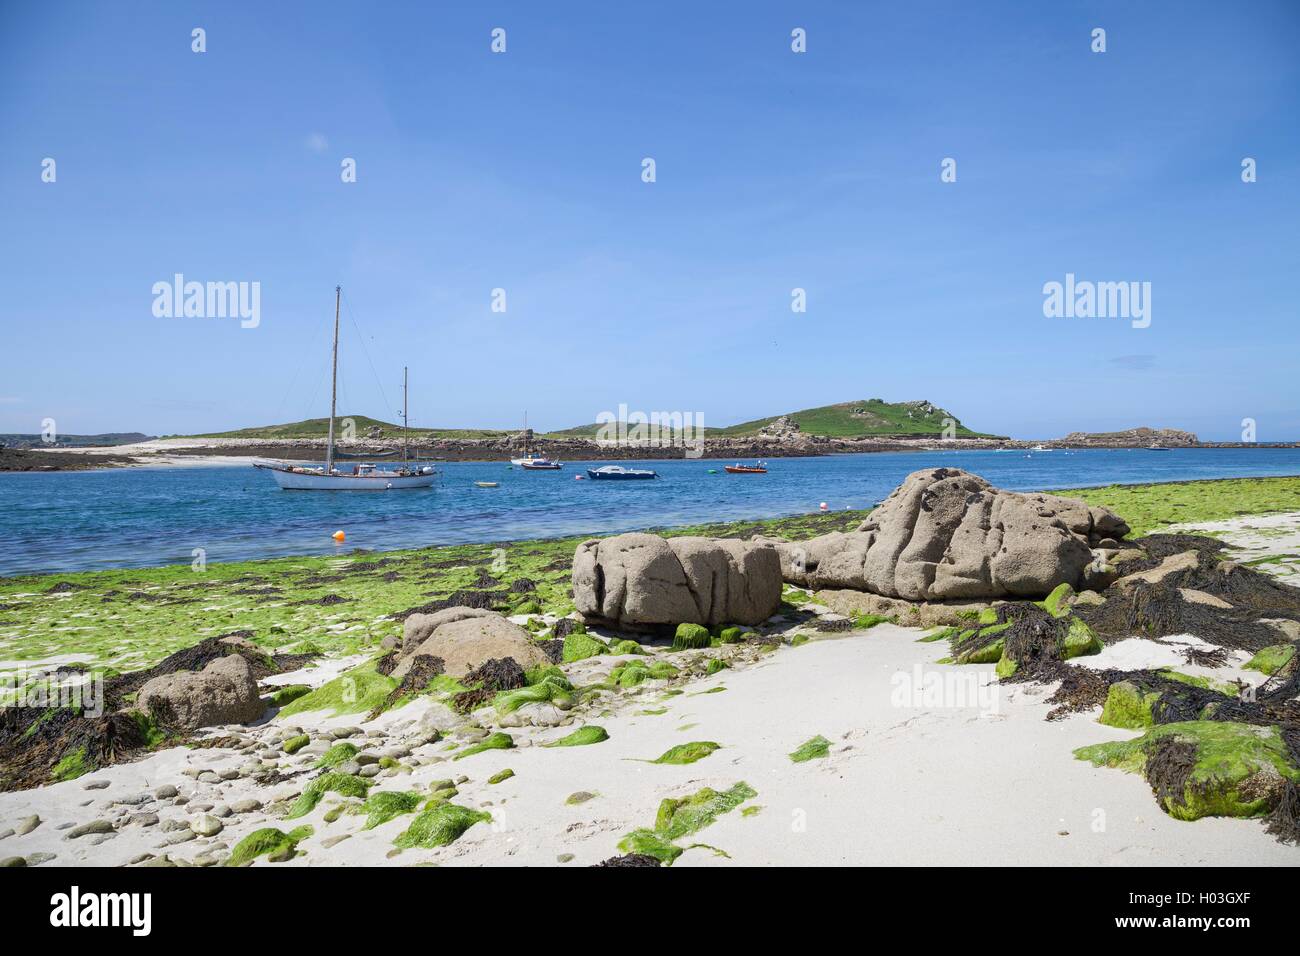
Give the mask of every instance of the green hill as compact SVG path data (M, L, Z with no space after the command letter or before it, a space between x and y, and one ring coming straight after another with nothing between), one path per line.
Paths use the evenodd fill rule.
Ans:
M938 435L943 432L945 419L951 418L956 422L955 437L991 437L963 426L955 415L926 401L888 403L878 398L868 400L842 403L792 412L787 415L805 434L838 438L852 438L915 435ZM752 434L775 421L779 415L714 430L717 436Z
M796 422L804 434L837 438L854 438L923 435L940 435L943 431L945 419L951 417L957 424L955 432L956 437L994 437L972 431L947 411L924 401L888 403L878 398L813 408L789 413L785 416ZM725 427L706 427L706 435L711 438L747 436L756 433L782 416L773 416ZM595 437L599 426L592 424L548 433L544 437L556 438Z
M224 432L187 436L193 438L236 438L289 440L327 438L329 418L316 418L292 423L248 428ZM352 421L356 439L364 440L370 430L376 427L382 430L384 438L395 438L401 435L401 426L360 415L345 416L341 415L336 420L336 437L342 434L343 422L348 419ZM510 432L479 429L456 429L411 427L410 439L465 438L470 439L499 437Z

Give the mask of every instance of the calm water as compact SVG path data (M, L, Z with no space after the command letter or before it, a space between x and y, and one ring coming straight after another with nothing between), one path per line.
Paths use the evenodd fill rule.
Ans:
M371 493L279 491L271 477L248 466L116 470L80 473L0 474L0 575L188 563L194 548L203 548L212 562L301 554L330 554L359 547L378 550L433 545L570 535L806 513L825 502L834 510L872 507L913 470L939 465L966 468L1002 488L1025 490L1236 476L1300 475L1300 449L1194 449L1169 451L1101 450L1047 452L935 451L771 460L767 476L727 476L718 461L662 461L645 464L661 474L659 481L610 482L574 481L592 462L567 463L562 472L525 472L502 463L446 463L434 489ZM329 536L337 529L346 530L347 543L339 549ZM500 481L497 489L477 489L475 480Z

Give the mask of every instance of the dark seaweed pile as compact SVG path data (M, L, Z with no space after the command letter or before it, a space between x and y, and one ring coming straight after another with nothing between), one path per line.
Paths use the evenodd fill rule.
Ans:
M512 657L501 659L490 659L466 675L463 681L470 689L456 695L453 701L454 708L463 713L467 713L491 701L498 692L523 687L526 683L525 673L521 665Z
M417 694L425 690L433 679L444 673L445 662L443 658L431 655L421 654L414 657L409 668L398 684L387 696L384 701L371 711L367 719L372 720L395 705L404 697L411 694ZM393 651L381 658L375 669L386 676L394 670L399 662L397 652Z

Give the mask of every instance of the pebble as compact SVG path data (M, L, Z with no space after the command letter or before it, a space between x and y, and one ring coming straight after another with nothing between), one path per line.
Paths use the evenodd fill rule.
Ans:
M209 783L217 783L221 781L221 778L214 772L210 770L203 770L198 774L196 779L200 782Z
M131 814L126 821L125 826L134 827L147 827L156 826L160 823L158 814L149 812Z
M197 838L198 835L188 828L171 833L166 839L163 845L168 846L180 844Z
M210 814L203 814L190 823L190 829L197 835L208 837L214 836L224 828L223 822L215 816Z
M240 771L234 768L230 768L225 770L220 771L218 775L221 780L228 781L238 779L241 775Z
M231 806L231 810L236 814L241 814L253 812L261 809L263 805L261 801L254 798L247 798L235 802Z
M220 819L224 819L232 815L233 811L231 807L225 804L221 804L211 809L212 816Z
M65 835L65 839L71 840L90 835L115 832L111 821L104 819L100 819L78 826L71 830Z
M20 856L11 856L0 859L0 868L27 867L27 862L25 858Z
M110 785L110 781L105 779L100 779L96 780L91 780L83 785L83 789L88 790L100 790L108 788Z
M327 849L332 847L345 840L350 838L351 834L342 834L325 838L321 842L321 846Z
M25 818L18 823L15 828L17 835L25 835L31 832L41 825L42 821L39 815L32 815Z
M556 856L557 863L567 863L571 861L576 857L571 853L563 853Z
M364 778L372 778L378 776L383 769L376 763L361 766L357 774Z
M26 858L26 862L29 867L39 866L56 858L56 854L45 852L36 852L29 854Z
M161 828L163 832L171 832L185 830L189 830L189 826L188 822L177 818L169 818L162 821Z
M151 798L149 794L142 792L111 801L113 806L137 806L149 801Z
M336 728L329 732L332 740L343 740L357 735L361 733L360 728L353 726L346 726L348 727Z
M15 835L15 830L11 828L0 832L0 840L6 839L14 835Z
M194 866L201 867L210 867L218 864L222 861L215 853L209 852L205 852L193 858L192 862Z
M359 773L361 769L360 765L355 760L349 760L340 764L334 768L335 772L351 775L355 775Z
M359 752L352 758L359 764L363 766L379 763L380 758L378 755L370 752Z

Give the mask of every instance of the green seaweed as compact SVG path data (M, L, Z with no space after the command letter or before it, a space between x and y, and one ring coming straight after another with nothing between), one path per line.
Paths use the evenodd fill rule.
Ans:
M805 762L815 759L823 758L829 755L830 741L819 735L806 741L794 751L788 755L791 761L797 763Z
M224 865L234 867L247 865L260 856L268 856L273 863L286 860L295 855L298 843L312 835L314 831L311 826L303 826L286 833L276 828L264 828L253 831L237 843Z
M719 743L708 741L695 741L674 746L670 748L657 758L648 762L656 764L679 765L691 764L706 757L722 747Z
M401 848L435 848L450 845L476 823L491 821L491 814L447 802L440 802L423 810L407 828L394 841L394 846Z
M370 663L347 672L309 693L298 698L280 710L280 716L285 717L307 712L322 710L329 711L336 715L370 712L382 706L397 684L393 679L376 671L374 663Z
M682 623L677 626L672 644L672 650L677 651L681 650L706 648L710 646L713 639L707 628L699 624L687 623Z
M509 734L497 731L490 734L482 740L466 748L453 756L452 760L460 760L488 750L501 749L510 749L514 747L514 740Z
M1255 654L1243 667L1271 676L1291 661L1296 652L1296 646L1292 644L1279 644L1266 647Z
M285 815L285 819L294 819L308 814L316 807L327 792L335 792L347 797L365 797L371 782L363 778L348 774L332 772L321 775L310 783Z
M566 736L554 741L541 745L545 747L560 747L583 746L600 743L609 739L607 731L602 727L595 725L584 725Z
M355 812L367 814L367 819L363 827L364 830L369 830L388 822L400 815L415 812L424 797L416 792L394 791L382 791L369 794L365 802Z
M357 746L348 741L341 741L331 746L316 762L314 766L318 769L336 767L354 758L359 751Z

